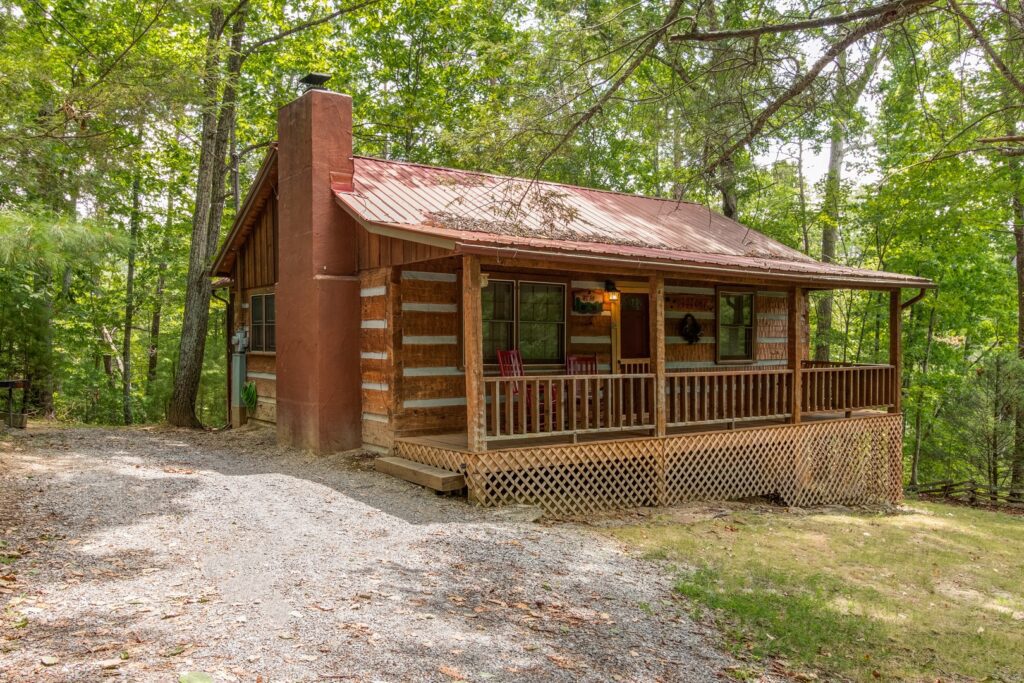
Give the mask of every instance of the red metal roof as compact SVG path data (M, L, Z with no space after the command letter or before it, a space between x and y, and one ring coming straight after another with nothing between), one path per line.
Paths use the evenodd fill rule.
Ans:
M351 190L337 185L333 190L340 204L369 226L381 226L408 233L410 239L434 239L450 242L454 251L481 253L534 252L582 258L714 270L748 270L761 277L820 279L840 283L885 286L928 287L931 281L918 277L824 264L699 204L387 160L355 156Z

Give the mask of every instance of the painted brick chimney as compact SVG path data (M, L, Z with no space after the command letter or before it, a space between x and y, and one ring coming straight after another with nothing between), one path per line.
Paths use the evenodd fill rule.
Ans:
M353 171L352 148L352 97L322 90L310 90L278 111L278 235L279 281L277 287L276 417L279 443L323 453L354 448L361 446L361 388L359 359L360 309L356 225L335 202L332 190L332 173L336 182L351 182Z

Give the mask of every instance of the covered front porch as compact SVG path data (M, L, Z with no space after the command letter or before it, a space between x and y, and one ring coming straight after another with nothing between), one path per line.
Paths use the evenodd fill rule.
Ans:
M692 286L658 272L619 274L615 280L630 283L628 290L609 279L600 311L610 319L610 353L581 364L572 344L586 338L568 331L560 349L564 362L526 364L516 374L501 371L494 363L495 344L511 336L494 332L495 309L486 288L513 278L497 262L466 254L458 265L460 334L465 396L465 420L458 429L428 428L395 437L397 455L465 475L470 498L484 505L534 503L561 514L583 513L597 508L669 504L680 500L775 495L791 505L892 502L900 498L900 289L889 290L889 362L881 365L807 361L808 331L806 297L809 283L782 284L755 280ZM737 342L727 345L721 292L751 294L736 309ZM704 334L681 340L678 329L697 315ZM627 316L621 307L627 294L642 301L631 305L639 314ZM574 290L566 293L566 319L577 309ZM537 267L521 279L545 281ZM510 335L523 344L517 317Z
M525 440L563 438L577 443L584 436L638 434L660 437L673 431L716 428L731 429L744 424L798 423L810 416L846 418L861 410L900 413L900 360L901 289L889 290L889 363L862 364L806 360L809 335L805 286L757 290L757 280L705 288L666 285L665 273L650 273L645 277L646 291L620 292L611 279L604 294L611 320L609 371L599 372L596 354L589 364L574 363L556 339L549 344L570 361L557 365L519 365L514 373L496 369L487 351L498 343L525 344L519 325L494 333L494 304L485 315L486 289L501 275L483 271L479 256L462 257L461 304L466 406L465 446L471 453ZM684 352L704 346L709 362L668 362L668 338ZM680 323L680 312L698 331L686 340L665 331L669 323ZM668 307L667 289L683 293L684 300ZM627 295L641 299L629 316L623 305ZM702 324L695 317L706 310L710 319ZM695 290L713 294L687 295ZM675 358L699 357L675 353Z

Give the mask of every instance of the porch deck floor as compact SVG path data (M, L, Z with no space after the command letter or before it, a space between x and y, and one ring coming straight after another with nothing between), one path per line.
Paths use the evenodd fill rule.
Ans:
M395 441L411 443L458 452L468 453L466 432L456 432L430 435L399 437ZM704 424L680 427L670 427L667 431L668 435L675 435L719 431L728 431L786 424L785 420L768 419L764 420L737 422L734 428L724 424ZM486 447L489 451L552 445L570 444L574 443L572 436L537 436L518 439L505 439L489 442ZM585 443L599 441L621 441L651 437L652 429L637 429L624 431L578 434L575 443ZM842 419L846 419L844 412L805 414L801 416L802 422L812 422ZM886 414L882 411L870 410L853 411L852 418Z

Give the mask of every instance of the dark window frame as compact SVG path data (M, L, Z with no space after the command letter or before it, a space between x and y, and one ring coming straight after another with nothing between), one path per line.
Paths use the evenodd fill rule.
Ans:
M249 351L257 353L276 353L276 301L275 292L264 292L250 295L249 301L250 341ZM268 298L272 303L270 310L271 314L268 319L266 306ZM259 321L257 321L257 311L259 311Z
M562 318L560 322L537 321L526 321L530 323L545 323L560 326L561 345L561 359L547 359L537 360L524 358L523 362L525 366L540 367L564 366L568 352L569 317L570 313L569 296L570 291L569 284L565 279L550 279L535 275L517 275L503 272L487 273L488 283L499 282L513 283L513 310L512 341L516 349L521 348L521 283L560 287L562 291ZM496 355L492 358L483 357L484 366L496 367L497 363ZM489 324L482 317L481 325Z
M564 365L566 361L567 349L567 338L569 309L567 302L568 288L565 283L531 279L527 278L522 278L516 281L516 296L515 315L516 319L515 334L516 348L522 348L522 339L521 288L523 284L536 285L561 288L562 312L561 321L525 321L529 324L538 325L554 325L559 328L560 336L560 358L542 359L523 359L524 365L548 366L553 365Z
M512 320L500 319L485 319L481 314L481 338L483 338L484 326L489 325L494 322L505 324L511 323L511 341L518 346L518 306L519 302L518 291L518 281L514 279L488 277L488 286L493 283L511 284L512 288ZM486 364L497 364L497 358L496 351L494 357L488 357L485 349L483 355L483 362ZM482 303L483 291L486 288L481 287L481 310L483 307Z
M716 289L715 298L715 327L716 363L722 365L751 365L757 363L757 346L758 342L757 329L757 293L755 289L743 287L721 287ZM750 325L723 325L722 306L723 297L739 295L750 298ZM722 333L723 327L746 330L750 329L750 353L748 357L723 357Z

